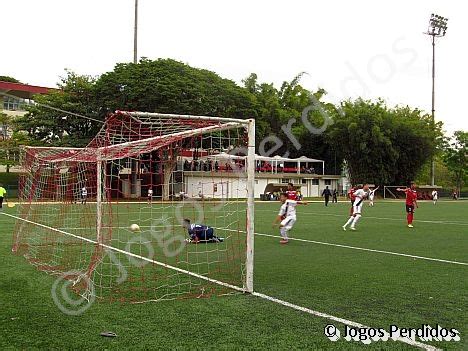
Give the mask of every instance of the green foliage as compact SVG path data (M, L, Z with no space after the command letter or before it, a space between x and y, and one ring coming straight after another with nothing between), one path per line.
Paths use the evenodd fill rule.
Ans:
M441 133L439 124L434 131L430 117L408 107L402 107L388 108L382 100L374 102L359 99L355 101L347 101L342 104L344 114L335 115L335 122L332 126L329 137L340 145L340 154L346 159L352 183L360 183L367 182L377 184L405 184L414 179L418 172L425 163L436 151L436 145L434 141Z
M246 89L255 96L255 106L257 110L257 151L268 155L272 152L289 157L306 156L325 160L326 168L325 173L340 173L343 160L336 152L334 143L329 143L326 130L322 133L311 133L310 127L318 128L324 124L326 118L330 118L338 112L333 105L320 101L326 92L322 89L312 92L302 87L299 82L304 73L300 73L290 82L283 82L279 90L275 88L273 84L258 83L256 74L252 72L243 82ZM262 145L262 140L266 140L271 137L272 141ZM305 112L307 125L301 118Z
M12 77L8 76L4 76L0 75L0 81L15 83L20 83L20 81Z
M101 127L100 123L48 108L48 106L103 121L108 113L117 110L135 110L165 113L218 116L240 118L256 118L257 126L256 136L257 152L261 151L293 157L306 156L325 160L327 173L339 174L345 159L354 182L368 181L378 184L404 183L414 178L427 160L441 148L441 124L433 126L429 117L408 107L388 108L383 101L372 102L363 100L347 101L338 106L323 101L326 94L325 90L310 91L299 85L303 72L290 81L283 82L279 89L268 83L259 83L257 75L253 73L246 78L242 87L207 70L195 68L171 59L151 60L144 58L138 64L128 63L117 64L113 71L105 73L97 79L87 76L81 76L69 71L59 84L60 89L34 98L40 104L30 106L28 114L18 120L18 129L26 131L33 142L61 146L85 146ZM318 132L312 130L326 126Z
M19 128L28 132L34 139L46 144L66 146L84 146L92 139L101 124L48 108L47 106L75 113L103 121L108 113L117 110L135 110L153 112L231 117L236 118L255 118L254 97L248 91L238 86L234 82L222 78L210 71L194 68L173 60L154 60L143 59L137 64L117 64L113 71L104 74L97 79L87 76L81 76L69 71L59 84L60 89L44 95L35 96L35 101L40 104L28 107L29 113L19 120Z
M468 183L468 132L460 131L456 131L453 136L451 140L447 143L444 151L443 158L445 164L452 176L454 183L459 191L464 185Z
M247 91L229 80L225 79L210 71L191 67L178 61L167 59L150 60L143 58L138 64L128 63L117 64L114 71L103 74L96 82L96 93L98 104L109 111L120 110L131 110L166 113L219 116L238 118L248 118L255 117L254 103L253 96Z
M436 155L434 159L435 169L435 184L445 189L451 189L454 185L451 173L446 166L442 158L442 155ZM415 180L417 184L422 185L427 185L431 184L431 160L428 160L423 166L420 170Z
M0 165L6 166L7 174L9 171L11 166L13 166L17 164L19 160L19 150L16 144L13 139L9 137L9 132L12 126L12 118L4 113L0 113L0 161Z
M25 116L18 118L18 129L26 131L33 139L44 144L59 146L85 146L96 133L101 124L75 116L69 113L56 110L49 108L50 107L66 111L93 118L99 118L99 109L96 104L94 89L95 79L91 77L78 75L70 71L66 71L66 76L62 78L58 85L60 90L51 90L47 95L37 95L33 98L38 105L31 105L27 107L28 112Z

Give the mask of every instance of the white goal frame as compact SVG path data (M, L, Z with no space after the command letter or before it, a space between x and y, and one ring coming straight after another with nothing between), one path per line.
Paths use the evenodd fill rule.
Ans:
M115 112L125 114L137 119L146 117L151 118L183 120L201 120L214 122L218 125L207 126L179 132L169 133L166 136L171 136L188 137L192 135L205 134L215 131L219 131L242 128L246 129L247 143L245 173L247 177L246 186L247 190L246 207L246 236L245 279L243 287L238 287L235 289L250 293L254 293L254 205L255 169L255 119L240 119L217 117L138 112L117 111ZM105 168L102 163L108 160L112 160L112 151L120 146L133 147L138 147L138 142L131 142L124 143L107 146L88 147L80 148L54 147L25 147L25 149L58 149L66 151L72 151L71 155L66 154L54 161L66 161L72 159L76 159L91 163L95 162L98 174L97 178L96 211L96 240L91 242L100 246L106 249L113 249L104 244L101 239L102 219L102 207L104 202L107 201L103 183ZM157 136L146 139L149 141L156 141L160 138L163 142L165 136ZM44 225L30 221L25 218L18 218L22 221L45 227ZM175 269L191 275L196 275L183 270ZM93 154L92 162L88 157ZM13 251L15 250L16 244L14 244ZM130 256L134 255L128 252Z
M239 119L218 117L204 116L183 115L140 112L116 111L124 113L134 117L143 117L170 118L193 120L202 120L223 122L227 125L225 129L229 129L236 125L247 127L247 134L248 138L247 145L246 169L247 177L247 205L246 216L247 220L246 229L246 260L245 264L246 268L246 280L244 290L250 293L254 293L254 220L255 216L254 211L254 207L255 201L254 197L255 181L255 119ZM211 127L200 128L200 133L211 131Z

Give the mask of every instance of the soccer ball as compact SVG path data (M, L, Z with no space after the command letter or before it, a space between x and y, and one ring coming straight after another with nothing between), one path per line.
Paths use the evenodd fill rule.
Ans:
M130 226L130 230L133 232L139 232L140 230L140 228L138 224L131 224Z

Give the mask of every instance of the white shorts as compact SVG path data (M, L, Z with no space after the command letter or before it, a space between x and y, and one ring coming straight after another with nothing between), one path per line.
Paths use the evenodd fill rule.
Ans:
M362 203L359 205L353 205L353 215L360 214L361 214L362 207Z
M294 217L287 217L281 221L281 225L284 229L288 230L292 229L292 228L296 221L296 218Z

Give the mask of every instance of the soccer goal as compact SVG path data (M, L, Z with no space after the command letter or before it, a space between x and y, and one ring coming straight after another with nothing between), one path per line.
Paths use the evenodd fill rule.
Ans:
M109 116L95 138L84 148L24 147L22 154L22 166L25 172L20 181L18 218L14 234L13 251L23 256L40 270L63 277L71 282L70 286L77 294L102 300L139 302L219 295L240 291L253 292L254 194L254 169L255 121L236 119L117 111ZM212 233L216 240L189 240L184 219L212 228Z

